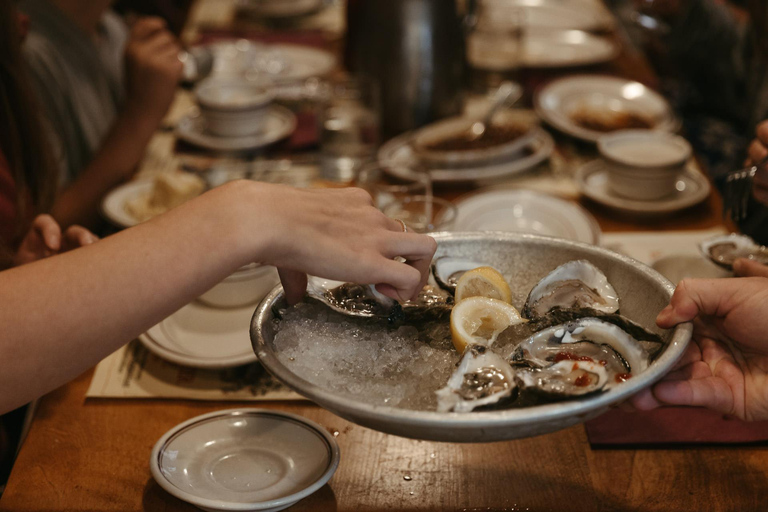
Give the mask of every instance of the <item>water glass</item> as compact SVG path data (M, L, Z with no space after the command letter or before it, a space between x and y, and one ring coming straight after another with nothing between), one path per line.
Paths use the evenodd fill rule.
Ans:
M429 174L404 167L398 167L392 170L385 165L378 163L364 165L357 174L355 181L355 186L362 188L369 192L374 200L374 204L381 210L390 203L414 196L432 196L432 182Z
M478 0L475 11L471 17L470 31L467 38L467 61L473 68L491 71L511 71L522 67L524 56L524 33L525 13L523 8L512 6L507 3L490 0Z
M374 158L379 142L380 109L378 88L374 82L360 77L324 83L320 84L320 97L321 105L318 118L320 138L320 164L322 178L328 181L344 183L351 183L362 165Z
M384 214L392 218L402 220L410 231L421 233L427 233L439 231L450 231L453 227L458 211L455 205L449 201L432 196L410 196L390 203L382 209Z

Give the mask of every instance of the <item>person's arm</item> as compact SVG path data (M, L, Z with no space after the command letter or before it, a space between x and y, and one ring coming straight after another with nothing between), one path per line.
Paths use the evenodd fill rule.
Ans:
M428 236L401 232L401 225L376 210L369 195L358 189L314 191L252 182L235 182L213 190L153 220L88 246L0 273L0 361L4 361L0 379L0 414L38 397L69 380L213 286L241 266L254 261L279 266L295 275L305 272L333 279L381 285L380 289L392 298L407 299L417 294L423 284L437 244ZM295 287L298 280L286 283L288 294L295 298L302 294ZM394 261L395 256L404 256L410 263Z
M132 28L126 51L127 85L127 98L119 116L93 159L74 181L59 193L51 213L63 228L77 224L92 228L99 220L99 206L103 197L109 190L130 177L143 157L146 147L160 124L173 99L183 68L178 56L180 48L175 39L165 28L164 22L157 18L145 18L137 21Z

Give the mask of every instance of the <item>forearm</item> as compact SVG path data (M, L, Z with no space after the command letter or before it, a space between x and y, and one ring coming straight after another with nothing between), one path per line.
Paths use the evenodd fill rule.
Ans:
M261 216L254 208L253 184L247 183L221 187L152 221L125 231L85 248L0 273L0 325L3 333L0 348L3 370L0 374L0 414L45 393L70 379L205 291L240 266L256 260L270 242L267 234L248 225L249 219Z
M100 201L108 191L130 177L143 157L146 147L154 134L162 118L156 115L148 115L128 103L93 159L74 182L61 191L54 204L52 214L63 228L77 223L87 227L93 227L98 221Z

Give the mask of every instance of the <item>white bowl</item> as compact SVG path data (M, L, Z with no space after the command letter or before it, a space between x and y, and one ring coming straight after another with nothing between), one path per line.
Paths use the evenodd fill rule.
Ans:
M320 489L332 477L338 466L340 454L337 442L323 427L298 415L270 410L245 408L219 411L195 417L176 426L160 438L153 448L150 460L151 474L160 486L174 496L207 511L276 511L285 509Z
M459 167L482 164L512 158L521 154L535 136L538 124L518 117L512 112L500 112L494 118L493 126L506 126L523 129L525 133L514 139L488 148L464 150L438 150L427 147L433 144L466 133L477 119L466 117L452 117L426 126L418 130L414 136L412 143L414 153L420 161L428 166L438 166Z
M598 150L606 162L609 189L614 193L628 198L640 200L657 200L673 194L678 180L691 156L692 152L690 144L680 136L653 130L624 130L605 135L598 139Z
M266 124L269 107L274 97L274 93L266 81L254 81L236 78L209 78L201 82L195 89L195 97L205 122L205 130L213 135L224 137L238 137L252 135L264 132Z
M206 305L224 308L234 308L256 303L262 300L279 282L279 277L275 267L252 264L240 269L200 296L198 300Z

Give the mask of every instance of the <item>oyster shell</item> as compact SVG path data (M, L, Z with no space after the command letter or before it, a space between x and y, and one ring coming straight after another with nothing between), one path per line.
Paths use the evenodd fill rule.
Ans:
M463 274L468 271L478 267L487 266L485 264L469 260L447 256L443 256L434 260L431 266L431 273L435 283L439 287L453 295L455 291L458 281Z
M374 286L348 283L309 276L307 286L307 296L322 302L335 311L348 315L370 318L377 317L387 318L392 314L397 302L377 291Z
M588 308L603 313L616 313L619 308L619 302L618 295L605 276L596 266L585 260L574 260L559 266L542 279L530 292L523 308L523 315L532 320L538 319L557 309L563 310L581 308Z
M590 377L590 385L567 387L567 394L579 395L607 387L630 378L632 374L644 371L650 364L651 355L643 345L618 326L596 318L582 318L582 319L542 330L521 343L512 354L512 363L523 368L519 371L521 380L526 375L525 384L546 392L556 392L547 382L550 376L562 386L579 376L565 375L566 363L576 366L599 377L594 383ZM581 363L597 364L606 372L607 381L596 388L592 385L601 383L602 374L590 365L582 365ZM580 388L591 388L587 391Z
M453 298L445 292L430 286L424 286L417 299L400 303L378 292L373 285L364 285L331 280L308 276L307 295L312 298L322 302L335 311L350 316L369 318L385 318L394 323L407 320L437 320L449 315L453 304Z
M469 412L478 407L494 404L511 395L516 387L514 370L503 358L482 346L472 346L466 351L461 360L456 371L451 376L446 386L436 392L438 404L437 412Z
M599 363L587 361L580 361L564 360L543 368L526 368L517 372L517 377L524 386L547 394L559 396L579 396L599 391L605 388L609 382L609 375L605 368Z
M731 235L720 236L709 239L702 242L699 247L702 254L716 264L728 270L732 270L733 262L739 258L745 258L754 260L764 264L768 264L768 248L757 244L750 238L746 236L737 234L729 234Z

